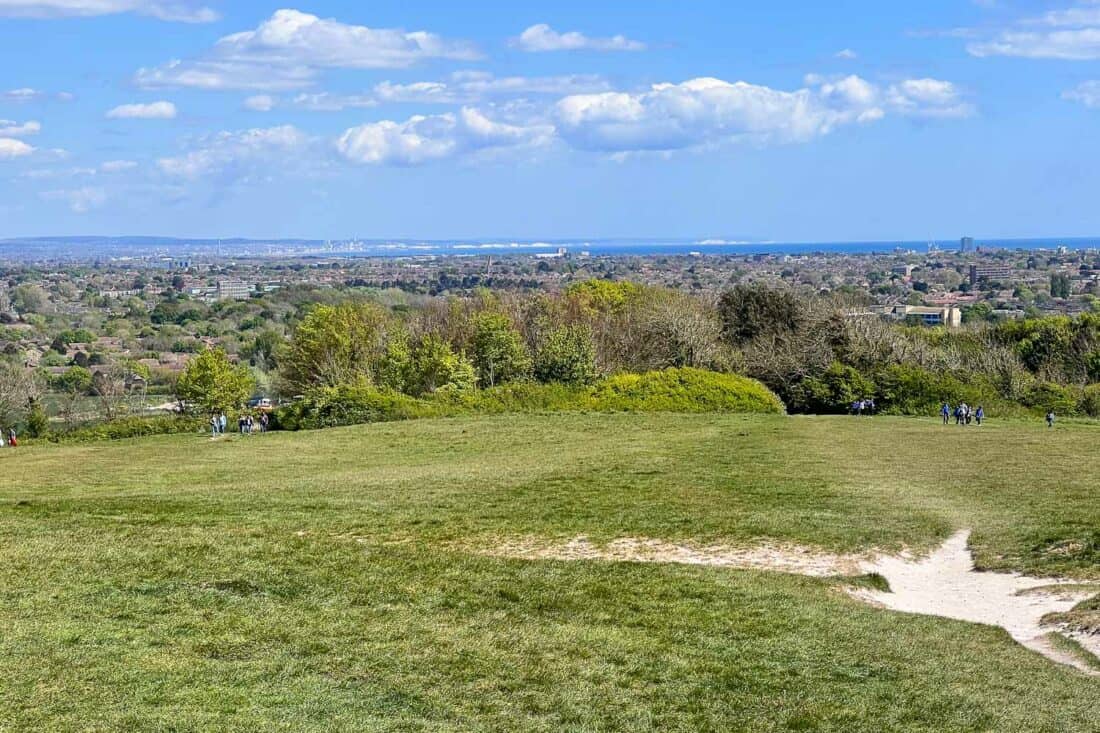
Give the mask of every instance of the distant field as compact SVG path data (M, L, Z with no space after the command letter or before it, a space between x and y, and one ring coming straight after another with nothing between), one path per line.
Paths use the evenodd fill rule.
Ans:
M0 453L0 730L531 730L1100 731L1100 681L1063 669L1015 644L1001 630L876 610L840 593L841 581L702 567L496 559L461 550L519 537L604 541L625 537L751 545L767 539L842 551L931 547L959 528L970 527L979 565L1100 580L1100 427L1017 422L959 429L917 419L559 414L419 421L215 441L195 435L73 446L33 446Z

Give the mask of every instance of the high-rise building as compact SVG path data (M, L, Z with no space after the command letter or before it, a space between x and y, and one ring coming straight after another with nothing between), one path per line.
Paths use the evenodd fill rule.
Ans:
M971 237L963 237L960 242L960 251L964 253L974 251L974 239Z

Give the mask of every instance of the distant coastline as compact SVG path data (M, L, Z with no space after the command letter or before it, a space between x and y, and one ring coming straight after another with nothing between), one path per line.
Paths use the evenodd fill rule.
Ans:
M557 253L560 249L572 255L609 256L671 256L849 254L927 253L932 245L942 250L959 250L959 240L937 242L896 240L890 241L786 242L715 238L668 239L510 240L501 238L481 240L428 240L406 239L363 240L255 239L188 239L146 236L136 237L109 237L84 236L0 239L0 259L31 260L81 260L168 257L376 257L477 256ZM1040 250L1100 248L1099 237L992 239L975 238L975 246L986 249Z

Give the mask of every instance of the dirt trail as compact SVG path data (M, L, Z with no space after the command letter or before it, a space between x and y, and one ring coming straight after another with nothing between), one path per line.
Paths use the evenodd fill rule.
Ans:
M968 546L969 530L959 531L927 557L915 558L910 555L848 555L830 554L792 545L766 545L753 548L738 548L722 545L694 547L645 538L623 538L598 546L582 536L564 543L530 538L507 540L481 553L499 557L530 559L672 563L766 570L818 577L876 572L888 579L890 592L859 588L849 591L854 597L886 609L998 626L1005 629L1016 642L1051 659L1091 675L1099 674L1084 661L1050 642L1049 635L1057 629L1042 626L1041 619L1049 613L1064 612L1096 592L1068 587L1071 582L1006 573L977 572ZM1058 630L1100 659L1100 638Z

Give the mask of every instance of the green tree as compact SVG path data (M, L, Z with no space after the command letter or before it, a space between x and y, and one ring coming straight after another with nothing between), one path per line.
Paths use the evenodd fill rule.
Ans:
M534 375L540 382L557 382L578 385L585 385L594 382L598 375L595 360L595 350L590 329L583 326L564 326L551 331L546 337L537 352L534 363Z
M506 315L494 313L483 313L475 319L473 338L471 342L472 360L478 374L478 382L481 387L490 387L507 382L522 380L529 376L531 368L531 360L521 339Z
M1051 275L1050 293L1052 297L1065 299L1070 297L1071 291L1071 284L1069 275L1061 273Z
M177 394L181 400L195 404L204 412L211 413L224 411L239 407L247 401L255 386L255 380L247 367L233 364L221 349L208 349L195 356L188 364L177 382Z
M475 388L476 374L473 366L463 354L455 353L449 344L436 336L430 334L423 337L412 351L405 379L406 392L414 396L420 396L444 389L456 391L465 391Z
M280 360L280 374L287 387L294 393L304 392L313 387L348 384L359 381L373 382L375 369L385 350L387 325L386 313L379 307L370 303L351 302L333 306L321 305L310 311L295 330L288 348Z

